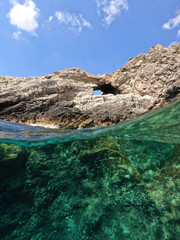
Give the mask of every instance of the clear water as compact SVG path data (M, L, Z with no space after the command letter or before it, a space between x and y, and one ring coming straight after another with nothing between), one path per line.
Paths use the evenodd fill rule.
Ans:
M78 240L82 239L97 240L180 240L180 234L180 100L166 108L145 115L128 122L105 128L97 128L72 131L42 128L0 121L0 239L5 240Z

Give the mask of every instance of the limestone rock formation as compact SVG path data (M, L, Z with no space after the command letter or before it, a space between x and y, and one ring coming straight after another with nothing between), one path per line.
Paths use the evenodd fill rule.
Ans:
M167 48L162 46L158 44L151 48L148 54L141 54L138 56L129 60L129 62L122 68L114 72L106 83L111 82L112 85L119 90L121 94L133 93L134 94L139 94L142 96L148 95L154 98L156 102L157 107L167 102L171 102L180 97L180 43Z
M37 77L21 78L4 76L0 77L0 119L24 123L49 124L54 124L59 127L76 129L81 128L97 126L105 126L114 124L131 119L158 108L165 106L174 101L180 99L180 43L167 48L160 45L157 45L151 48L148 54L142 54L129 60L127 64L123 67L111 74L97 75L90 74L79 68L66 69L62 71L57 71L52 75L48 75L41 77ZM101 90L101 95L93 95L93 90Z

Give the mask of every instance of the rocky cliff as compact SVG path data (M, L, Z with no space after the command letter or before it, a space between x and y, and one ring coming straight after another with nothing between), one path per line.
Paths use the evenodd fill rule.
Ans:
M127 64L123 67L111 74L97 75L90 74L79 68L66 69L62 71L56 71L53 75L49 75L41 77L17 78L4 76L0 77L0 119L24 123L49 124L54 124L60 127L76 129L81 128L97 126L105 126L114 124L131 119L158 108L165 106L174 101L180 99L180 43L167 48L160 45L157 45L151 48L149 52L130 59ZM101 90L101 95L93 95L93 90Z

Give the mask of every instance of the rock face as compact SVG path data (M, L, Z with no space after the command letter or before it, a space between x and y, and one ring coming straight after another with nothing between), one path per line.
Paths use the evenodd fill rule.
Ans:
M79 68L66 69L62 71L56 71L53 75L49 75L41 77L17 78L4 76L0 77L0 119L24 123L49 124L54 124L60 127L76 129L81 128L97 126L105 126L114 124L131 119L158 108L165 106L174 101L180 99L180 43L167 48L160 45L157 45L151 48L148 54L142 54L132 59L123 67L111 74L97 75L90 74ZM93 90L101 90L101 95L93 95Z

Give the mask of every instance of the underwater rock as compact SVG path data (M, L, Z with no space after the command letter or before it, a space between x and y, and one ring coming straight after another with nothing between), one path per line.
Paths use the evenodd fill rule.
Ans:
M142 54L129 60L127 64L123 67L111 74L97 75L90 74L79 68L66 69L62 71L57 71L52 75L48 75L41 77L37 77L21 78L4 76L0 77L0 91L1 95L0 102L0 119L24 123L49 124L53 124L59 127L73 129L98 126L105 126L119 123L136 117L155 109L166 106L180 98L180 74L179 70L180 64L180 43L167 48L160 45L157 45L151 48L148 54ZM100 90L102 95L93 95L93 90Z
M12 164L18 156L24 156L23 161L19 161L21 166L13 170L10 175L2 177L0 187L0 240L29 240L50 239L77 240L81 239L92 240L115 240L119 239L128 240L159 240L170 239L179 240L180 231L179 226L180 209L179 192L179 154L179 145L164 143L141 141L123 141L115 137L108 136L89 140L68 142L29 148L3 144L0 149L5 149L0 164L0 170L3 162L11 158ZM146 173L153 173L153 177L143 178ZM16 148L16 156L10 157Z

